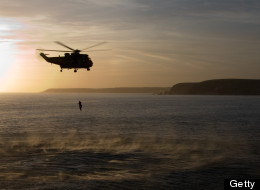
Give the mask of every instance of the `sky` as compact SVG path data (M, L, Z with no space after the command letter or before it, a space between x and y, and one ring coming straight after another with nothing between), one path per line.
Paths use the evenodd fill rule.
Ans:
M197 82L210 79L231 78L239 78L260 79L260 1L256 0L112 0L108 1L100 0L0 0L0 92L40 92L50 88L95 88L130 87L169 87L181 82ZM111 49L107 51L94 51L88 53L94 64L90 71L80 70L76 73L71 70L64 70L61 74L59 66L45 62L39 55L36 48L67 50L54 42L59 41L75 49L83 49L97 43L108 42L92 49ZM64 54L51 52L48 56L59 56Z

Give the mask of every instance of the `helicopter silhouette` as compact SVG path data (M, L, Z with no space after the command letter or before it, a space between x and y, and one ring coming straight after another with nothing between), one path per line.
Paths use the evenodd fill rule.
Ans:
M74 72L77 72L78 69L87 69L88 71L91 69L89 68L93 66L93 63L91 59L88 55L89 54L80 54L80 52L84 52L89 49L103 44L107 42L102 42L83 49L82 50L74 49L60 42L56 41L54 42L68 49L70 50L55 50L39 49L35 49L42 52L46 51L61 52L67 52L63 55L65 56L53 57L47 57L48 54L40 53L40 56L48 62L51 63L59 65L60 65L61 70L60 71L61 73L63 69L74 69ZM91 50L94 51L106 51L104 50Z

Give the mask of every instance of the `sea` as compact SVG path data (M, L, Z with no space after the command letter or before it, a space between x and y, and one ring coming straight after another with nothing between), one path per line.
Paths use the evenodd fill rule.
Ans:
M122 94L102 93L98 94L76 93L61 94L51 93L0 93L0 189L29 189L33 190L54 189L160 189L201 189L224 189L224 179L260 179L260 96L212 96L133 94ZM81 112L78 104L80 100L83 106Z

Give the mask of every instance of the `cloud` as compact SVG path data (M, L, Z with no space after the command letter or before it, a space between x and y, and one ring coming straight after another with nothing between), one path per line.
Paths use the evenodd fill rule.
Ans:
M21 19L25 19L26 21L42 27L42 28L51 27L55 32L60 28L66 29L74 32L79 31L89 31L94 34L99 30L100 35L104 35L104 32L112 34L111 30L117 38L123 31L126 36L134 37L140 39L164 39L172 37L171 33L190 35L197 35L209 36L218 35L222 36L231 31L235 31L240 34L239 28L245 28L244 26L250 30L255 30L259 24L259 12L260 2L252 0L221 0L217 1L203 0L165 0L161 1L155 0L116 0L112 1L76 0L47 0L43 1L27 0L23 1L15 0L12 1L0 0L1 6L0 11L0 15L7 17L15 17ZM80 32L76 33L81 36Z
M115 0L111 1L81 0L23 0L0 0L0 38L5 34L5 38L19 40L20 49L30 51L39 48L61 48L51 41L61 41L72 47L81 49L102 41L110 42L100 49L112 49L109 60L127 65L139 64L139 70L146 70L146 76L150 76L148 65L153 66L159 64L161 75L177 70L184 76L193 73L193 76L200 76L200 81L210 71L216 75L223 76L221 72L214 72L225 68L226 74L234 72L234 62L237 68L244 68L248 65L253 65L254 70L247 70L247 76L257 77L254 71L259 69L258 65L260 58L257 51L260 47L259 41L260 37L260 1L252 0L220 0L216 1L208 0ZM124 77L128 71L126 66L122 66L120 71ZM99 58L98 53L93 53L94 58ZM99 69L107 70L105 66ZM157 76L152 73L151 78ZM6 27L12 28L9 32ZM237 72L240 77L241 72ZM206 72L201 73L202 69ZM169 74L168 78L173 77Z
M22 28L22 25L18 22L13 19L7 18L0 18L0 37L3 38L7 39L14 35L14 32Z

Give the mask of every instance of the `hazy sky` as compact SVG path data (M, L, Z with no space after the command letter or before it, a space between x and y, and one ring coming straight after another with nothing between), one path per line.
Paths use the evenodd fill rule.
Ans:
M106 87L171 86L176 83L198 81L221 78L260 78L260 0L112 0L108 1L102 0L0 0L0 92L37 92L50 88L95 88ZM39 48L67 50L52 41L60 41L75 49L82 49L104 41L109 42L94 49L113 49L105 52L88 52L94 63L90 71L80 70L76 73L71 70L64 70L61 74L59 66L45 62L38 56L35 49ZM50 56L63 55L58 53L51 53Z

